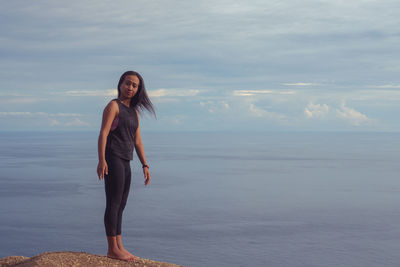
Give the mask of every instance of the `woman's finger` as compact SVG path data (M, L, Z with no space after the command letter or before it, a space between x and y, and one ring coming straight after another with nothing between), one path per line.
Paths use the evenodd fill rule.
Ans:
M150 173L147 169L144 171L145 185L148 185L150 181Z

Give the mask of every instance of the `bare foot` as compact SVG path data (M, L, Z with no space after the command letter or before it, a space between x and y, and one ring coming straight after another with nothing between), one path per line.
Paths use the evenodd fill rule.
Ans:
M127 261L133 261L134 259L130 256L118 249L110 251L108 251L107 256L107 257L120 260Z
M120 251L121 251L131 259L133 260L137 260L135 259L139 258L128 251L123 247L119 247Z

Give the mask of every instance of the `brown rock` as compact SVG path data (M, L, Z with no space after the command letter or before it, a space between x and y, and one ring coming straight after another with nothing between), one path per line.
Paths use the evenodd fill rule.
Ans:
M155 267L179 267L179 265L163 262L159 262L143 258L139 258L134 262L128 262L109 258L104 255L97 255L84 252L76 252L65 251L61 252L47 252L31 257L32 258L21 256L11 256L0 259L0 267L9 267L13 266L24 267L56 267L60 266L71 267L104 266L113 266L120 267L118 266Z

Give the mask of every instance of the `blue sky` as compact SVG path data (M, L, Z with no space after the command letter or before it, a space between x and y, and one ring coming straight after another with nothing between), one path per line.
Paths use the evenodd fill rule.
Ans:
M400 49L399 15L400 1L317 1L313 0L249 1L75 1L3 1L0 13L0 51L2 63L0 67L0 116L1 130L99 130L102 111L108 101L116 97L116 86L120 75L126 70L135 70L143 74L148 92L156 108L157 119L145 115L142 119L142 129L152 131L270 131L400 131L400 120L396 117L400 110Z

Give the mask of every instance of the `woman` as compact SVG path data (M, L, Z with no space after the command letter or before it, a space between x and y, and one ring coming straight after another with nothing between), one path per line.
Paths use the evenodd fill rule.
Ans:
M121 241L121 234L122 214L128 198L131 180L131 176L130 161L133 157L133 151L135 150L142 164L144 177L146 187L150 181L149 165L147 165L140 131L139 116L139 110L147 110L155 115L155 112L152 104L146 93L145 86L141 75L133 71L127 71L120 78L118 85L118 98L110 101L104 110L101 129L98 141L98 154L99 160L97 171L100 180L104 178L105 185L106 205L104 220L105 229L108 243L108 257L127 261L134 261L136 257L124 248Z

